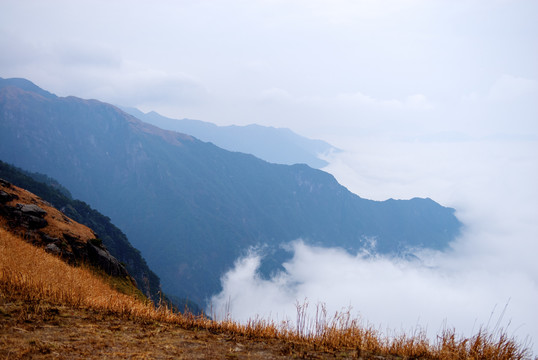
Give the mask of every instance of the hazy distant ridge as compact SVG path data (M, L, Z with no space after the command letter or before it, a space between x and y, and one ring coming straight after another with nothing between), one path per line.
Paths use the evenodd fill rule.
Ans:
M269 162L283 164L294 164L303 163L315 168L321 168L329 164L319 156L332 152L341 151L323 140L315 140L303 137L286 128L280 128L268 127L255 124L244 126L218 126L209 122L187 119L173 119L165 117L153 111L146 113L134 108L122 107L123 110L141 120L164 129L176 131L191 135L203 141L210 142L226 150L248 153Z

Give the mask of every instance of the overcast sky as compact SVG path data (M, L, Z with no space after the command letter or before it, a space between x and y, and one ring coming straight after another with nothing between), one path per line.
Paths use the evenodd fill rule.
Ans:
M54 1L0 0L0 77L23 77L60 96L72 95L155 111L170 117L199 119L222 125L255 123L289 128L305 136L323 139L347 151L331 157L328 170L355 193L373 199L427 197L456 208L458 217L466 224L465 233L446 254L422 254L424 263L402 263L383 258L367 262L358 256L295 245L296 255L286 274L265 283L255 277L255 258L239 264L224 280L225 290L220 299L235 298L238 318L254 312L274 314L306 296L313 301L328 301L332 310L351 305L368 320L406 328L419 323L437 331L443 319L464 331L487 322L491 312L509 303L505 321L511 321L519 336L531 335L538 343L538 273L536 257L538 246L538 1L500 0L437 1L417 0L343 0L101 1ZM313 263L325 272L335 269L345 275L339 283L334 277L308 276Z
M172 117L188 117L223 124L256 123L290 128L307 136L335 139L337 135L353 133L368 136L412 137L447 131L476 136L499 134L537 137L538 98L538 2L513 0L453 1L399 0L317 0L127 1L52 1L3 0L0 4L0 71L2 77L25 77L57 94L96 98L113 103L157 111Z

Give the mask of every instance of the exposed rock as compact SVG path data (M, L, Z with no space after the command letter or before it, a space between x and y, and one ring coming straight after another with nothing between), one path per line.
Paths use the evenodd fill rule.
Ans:
M25 216L27 217L23 220L26 220L30 229L40 229L47 226L48 222L44 219L40 217L36 216L30 216Z
M43 217L47 214L47 212L38 206L34 204L17 204L17 207L23 214L32 216Z
M16 195L8 193L0 189L0 203L1 205L0 214L8 219L12 227L21 227L30 230L40 229L45 227L49 224L44 218L47 212L38 206L33 204L18 204L14 207L6 204L16 198Z
M136 282L130 275L126 269L97 239L89 237L88 235L97 237L94 232L89 229L85 231L80 228L80 224L76 223L61 213L54 209L47 203L31 194L26 194L5 180L0 179L0 220L4 219L3 223L17 233L22 235L25 240L37 246L41 246L49 253L59 256L67 262L73 265L88 263L101 269L109 275L127 278L136 286ZM15 199L21 202L14 204ZM64 225L58 225L62 220ZM45 218L49 218L51 225ZM63 231L59 232L60 227Z
M33 208L33 206L29 208L25 208L25 205L17 204L17 207L7 206L2 206L4 212L10 220L12 226L17 227L21 227L30 230L40 229L46 227L48 224L47 220L44 219L44 214L38 210ZM36 208L40 209L39 207L35 206ZM21 210L25 209L25 211Z
M113 276L130 277L129 273L127 271L123 265L106 250L94 245L90 240L86 245L87 252L90 263L95 265L102 269L107 273Z
M0 203L6 203L12 200L13 200L13 196L10 194L9 194L2 190L0 190Z
M59 238L53 237L50 236L44 233L40 233L41 238L43 241L44 242L48 244L51 243L59 242Z
M52 243L50 243L45 247L45 251L47 251L47 252L58 256L61 255L62 251L61 250L56 244Z

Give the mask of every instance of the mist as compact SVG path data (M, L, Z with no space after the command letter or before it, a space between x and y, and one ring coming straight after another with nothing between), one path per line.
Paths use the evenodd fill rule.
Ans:
M289 244L294 256L285 266L286 271L266 281L256 275L257 253L240 260L222 277L223 292L212 298L213 310L242 320L256 316L295 319L295 301L324 302L332 312L351 306L358 316L385 329L407 329L418 324L435 333L444 323L465 334L502 316L502 325L521 338L529 334L538 343L537 285L538 279L538 208L538 45L536 41L538 2L525 0L503 1L313 1L302 0L249 2L232 0L216 2L68 1L3 0L0 13L0 77L24 77L61 96L73 95L161 113L169 117L199 119L221 125L256 124L289 128L304 136L326 140L344 152L329 155L327 171L360 197L375 199L427 197L457 210L456 215L465 226L461 235L446 252L420 252L416 261L350 254L337 249L323 249L307 246L308 238Z
M353 315L387 334L419 328L425 329L432 338L444 327L453 328L462 335L473 336L482 326L492 331L500 328L522 341L538 340L538 263L535 258L538 251L538 226L536 222L536 208L538 193L534 184L538 183L538 154L536 142L475 140L463 142L402 142L386 141L347 143L347 151L332 155L327 168L341 183L360 196L377 200L392 198L430 197L444 205L454 207L457 216L464 225L462 234L444 252L420 250L415 251L417 258L410 260L359 253L352 254L340 249L307 246L307 240L299 239L289 245L294 257L284 265L285 271L264 280L256 271L262 256L254 252L236 261L235 267L222 277L223 291L211 298L211 308L217 317L228 316L241 322L257 316L277 321L294 320L296 316L296 303L308 302L313 312L317 303L325 303L329 314L350 309Z

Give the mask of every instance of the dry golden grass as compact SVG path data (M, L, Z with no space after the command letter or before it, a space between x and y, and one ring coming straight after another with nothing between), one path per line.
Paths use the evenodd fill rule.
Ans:
M155 321L178 326L184 329L201 330L233 336L240 336L253 341L283 341L293 345L305 346L318 352L335 354L341 351L349 357L371 358L372 354L388 359L402 358L407 359L462 359L489 360L530 359L531 355L527 348L501 330L492 333L482 330L470 338L459 337L454 330L446 329L440 334L435 342L430 342L423 331L387 337L371 326L364 326L360 320L352 318L349 312L338 313L330 318L324 306L319 304L314 319L307 317L307 304L297 304L297 324L292 327L287 321L280 324L262 319L254 319L245 324L240 324L229 319L222 321L213 321L203 316L183 315L172 311L165 305L155 307L134 297L119 293L98 276L87 269L74 267L0 228L0 295L35 303L46 303L105 312L126 320Z
M149 311L150 307L130 296L118 292L113 289L101 278L94 274L87 268L70 266L59 258L47 253L42 249L27 243L3 229L0 228L0 284L2 292L30 301L46 301L59 304L88 307L98 309L115 311L121 314L132 312Z
M67 234L77 239L82 242L85 242L96 237L93 231L86 226L66 217L64 214L37 196L26 190L13 185L6 187L0 184L0 188L7 193L18 196L16 198L5 204L5 205L15 207L17 203L28 204L35 204L47 212L44 218L48 223L50 225L40 230L52 237L59 238L63 236L63 234ZM6 219L0 215L0 226L6 226Z

